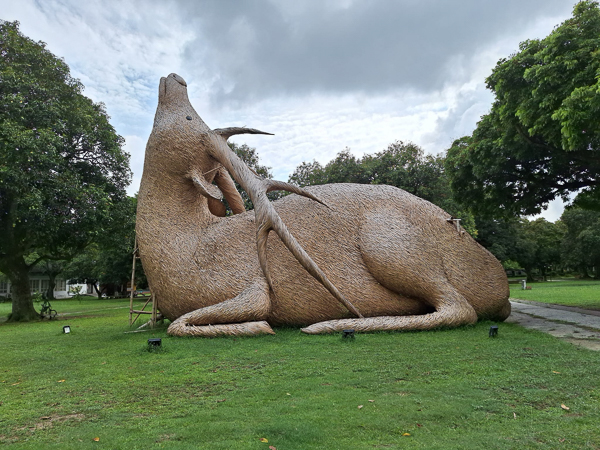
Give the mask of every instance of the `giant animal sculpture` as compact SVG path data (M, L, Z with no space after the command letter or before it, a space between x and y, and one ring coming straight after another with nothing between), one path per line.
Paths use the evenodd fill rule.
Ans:
M167 332L174 335L213 336L223 334L273 333L270 325L301 325L306 333L314 334L352 328L358 331L385 330L422 330L471 324L480 319L504 320L510 313L507 278L499 262L475 241L443 210L402 190L383 185L332 184L301 189L283 182L260 178L229 149L227 138L240 133L268 134L249 128L209 129L190 104L185 81L174 73L160 80L158 109L146 150L144 170L138 199L137 236L142 264L161 313L172 322ZM231 176L243 187L256 208L247 212ZM266 196L268 191L284 189L296 194L271 203ZM235 214L226 217L223 195Z

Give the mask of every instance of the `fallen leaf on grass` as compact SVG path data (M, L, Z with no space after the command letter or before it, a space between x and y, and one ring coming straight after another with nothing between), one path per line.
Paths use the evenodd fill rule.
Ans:
M518 418L517 417L515 412L513 412L514 419Z
M276 450L278 449L274 446L269 446L269 450Z
M372 403L376 401L374 400L367 400Z
M561 404L561 408L564 410L568 410L567 411L571 409L564 404Z
M402 436L411 436L410 433L403 433Z
M64 379L61 380L56 381L59 383L61 383L67 381Z
M93 437L93 441L97 442L101 439L99 437L95 437L94 439Z
M226 400L227 399L223 399L219 400L216 400L217 403L225 402Z
M291 393L286 393L286 395L291 396Z
M363 407L363 405L359 405L358 408L358 409L362 409Z
M556 374L560 374L562 372L555 371L551 371Z
M260 438L260 442L267 443L268 443L268 439L264 438Z
M13 383L12 386L15 386L20 384L20 382L16 382L18 383Z

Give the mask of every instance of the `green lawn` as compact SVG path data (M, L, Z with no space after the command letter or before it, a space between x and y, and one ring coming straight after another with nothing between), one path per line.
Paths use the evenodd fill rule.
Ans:
M554 281L531 283L527 285L533 288L530 290L522 290L520 285L511 284L510 294L512 298L578 307L590 309L600 310L600 280L562 280L560 281Z
M58 320L23 324L0 324L0 340L3 349L0 370L0 443L8 449L68 448L144 449L153 448L249 449L371 449L375 448L474 449L596 449L600 448L600 354L512 324L500 324L498 338L488 338L489 322L459 329L430 332L358 334L354 340L344 340L338 335L308 336L295 329L276 329L276 336L207 339L168 337L164 328L142 333L127 333L128 300L53 301L56 310L72 314ZM147 338L163 338L163 352L147 352ZM73 327L70 335L61 334L65 323ZM8 304L0 304L0 315L8 312Z

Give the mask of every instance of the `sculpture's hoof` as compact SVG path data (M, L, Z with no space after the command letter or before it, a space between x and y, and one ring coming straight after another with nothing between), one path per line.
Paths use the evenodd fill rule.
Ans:
M235 324L223 324L198 326L190 325L182 321L181 322L175 321L169 327L167 331L169 335L178 336L198 336L202 337L231 336L247 336L263 334L275 334L269 324L265 321L248 322Z

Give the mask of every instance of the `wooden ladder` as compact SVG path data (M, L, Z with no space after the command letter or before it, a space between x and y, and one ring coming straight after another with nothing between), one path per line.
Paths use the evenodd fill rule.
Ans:
M135 291L135 280L136 260L139 259L139 253L137 243L137 238L135 238L134 245L132 267L130 298L129 325L132 326L142 314L151 314L151 320L139 328L143 327L149 324L151 328L155 326L158 321L162 321L164 319L161 313L159 312L156 299L154 295L151 291L150 296L140 310L133 310L133 302ZM151 302L151 309L146 312L146 308ZM137 314L134 319L133 316L134 314Z

